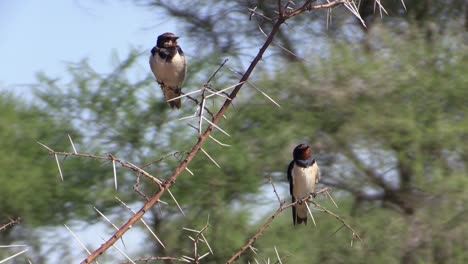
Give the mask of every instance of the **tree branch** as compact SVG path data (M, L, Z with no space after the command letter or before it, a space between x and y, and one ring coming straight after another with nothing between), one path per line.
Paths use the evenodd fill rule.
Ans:
M281 202L279 207L270 217L264 225L262 225L259 229L246 244L227 261L226 264L230 264L239 258L246 251L251 248L253 244L265 231L279 214L280 214L286 209L290 207L294 206L298 203L305 203L309 202L313 204L324 212L335 217L338 220L347 228L353 233L352 242L355 238L365 244L364 240L360 237L356 231L342 218L314 201L310 201L310 196L307 196L293 203L285 205L285 201ZM327 193L329 189L328 188L324 188L316 192L316 194ZM275 187L274 190L276 192Z

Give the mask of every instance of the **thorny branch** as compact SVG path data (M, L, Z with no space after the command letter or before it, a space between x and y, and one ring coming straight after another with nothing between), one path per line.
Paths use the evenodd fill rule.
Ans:
M9 218L9 222L8 222L4 224L0 225L0 232L5 231L9 228L13 227L15 225L19 224L21 221L22 220L18 217L14 218ZM27 248L23 250L5 258L1 259L0 258L0 263L4 263L26 252L28 250ZM9 245L5 246L0 246L0 247L9 248L26 247L26 245Z
M94 261L117 241L138 221L142 218L144 214L160 201L161 196L167 191L170 193L169 189L184 170L189 171L187 167L200 150L207 139L211 137L211 134L214 128L220 129L217 125L221 120L239 91L248 80L257 65L261 60L265 52L273 41L274 37L278 32L280 28L287 20L307 11L330 8L342 4L348 7L350 1L340 0L330 1L329 3L321 5L313 5L314 0L307 0L300 8L292 8L293 3L289 0L283 7L280 0L278 2L278 15L272 28L264 43L246 71L238 83L234 86L232 91L226 99L224 103L210 122L207 118L202 118L209 124L204 132L199 131L199 137L197 142L191 150L169 178L168 180L164 182L152 176L147 172L128 162L121 160L110 155L107 157L100 157L76 153L56 152L52 150L44 145L43 146L50 150L50 154L55 156L60 174L63 180L63 177L57 157L58 155L71 156L77 156L91 158L104 159L112 161L115 169L115 163L119 163L123 166L149 178L161 188L153 197L149 198L142 208L131 218L113 235L103 244L85 259L81 263L83 264L90 263ZM238 258L261 234L271 223L276 216L285 209L293 205L291 204L286 206L283 204L243 249L234 255L228 263ZM199 111L202 112L205 108L202 100Z
M167 256L161 257L162 256L156 257L141 258L121 263L123 264L141 262L147 263L151 261L170 261L197 264L201 262L199 261L210 254L214 254L206 238L203 234L209 227L208 222L201 230L197 230L189 228L182 228L185 230L190 232L195 233L195 238L188 236L188 238L192 240L194 245L194 253L193 257L186 256L178 257L169 257ZM202 255L199 254L199 246L200 242L205 243L210 251Z
M357 239L364 244L365 244L364 240L358 234L350 225L345 222L345 220L336 214L325 208L316 202L310 200L310 196L307 196L293 203L287 204L283 201L282 203L280 200L280 206L259 229L244 246L229 259L225 264L230 264L237 260L243 253L253 246L254 243L266 230L278 215L288 208L294 206L298 203L305 203L309 202L313 204L324 212L333 216L337 219L342 222L343 226L347 227L352 233L352 240ZM327 194L328 192L328 188L324 188L316 192L316 194L322 194L320 193ZM276 190L272 182L270 181L272 184L276 195Z
M146 258L141 258L133 260L132 261L134 262L126 261L128 262L124 262L121 264L138 263L138 262L149 263L155 261L165 261L178 262L187 263L191 263L191 262L183 258L169 257L150 257Z
M20 223L21 219L18 217L15 219L10 218L8 222L0 226L0 232L7 230L8 228Z

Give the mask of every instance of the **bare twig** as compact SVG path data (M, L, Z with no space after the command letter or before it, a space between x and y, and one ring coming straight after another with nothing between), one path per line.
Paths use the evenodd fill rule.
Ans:
M346 227L351 231L353 236L351 241L354 241L352 240L357 239L365 245L366 245L365 241L361 238L357 232L342 218L338 215L334 213L317 203L313 201L310 202L320 209L321 209L326 213L333 216L338 220Z
M8 228L13 226L19 224L21 220L22 219L18 217L15 219L10 218L8 223L7 221L7 223L0 226L0 232L7 230Z
M175 151L175 152L169 154L163 157L156 160L150 162L140 167L142 168L142 169L156 163L158 163L170 157L176 157L182 154L186 154L186 152Z
M272 186L273 190L280 205L283 203L280 198L277 192L271 176L269 177L269 181Z
M287 204L281 203L279 207L259 229L246 244L227 261L226 264L232 263L240 257L247 249L251 248L253 244L266 230L271 224L278 215L288 208L294 206L299 203L305 203L309 202L313 204L324 212L333 216L341 222L351 231L353 235L353 241L355 237L364 244L365 244L364 240L359 236L357 232L338 215L330 211L314 201L310 201L310 196L307 196L301 199L300 199L293 203ZM316 192L316 194L324 193L328 191L328 188L324 188Z
M208 228L209 224L207 221L207 223L201 230L197 230L189 228L183 228L184 230L192 232L196 234L195 238L188 236L193 242L194 246L194 254L193 258L191 257L186 256L182 256L183 258L188 260L192 263L198 264L200 260L209 255L209 254L213 254L213 252L206 238L204 237L203 232L205 232ZM199 242L203 242L204 243L208 246L209 250L210 251L200 256L199 253L198 249Z
M190 263L191 262L182 258L170 257L149 257L147 258L141 258L133 260L133 262L141 262L148 263L151 261L173 261L186 263ZM124 264L133 263L128 261L126 262L121 263Z

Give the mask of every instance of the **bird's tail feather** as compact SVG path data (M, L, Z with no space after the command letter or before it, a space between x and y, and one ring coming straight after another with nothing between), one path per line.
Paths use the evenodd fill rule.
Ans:
M165 99L171 107L171 108L175 108L179 109L181 106L181 99L171 100L173 101L167 101L173 98L178 97L181 95L181 89L176 87L172 87L166 86L163 84L161 86Z
M170 101L168 102L172 109L175 108L180 109L181 105L181 100L179 99L175 99L177 100Z
M298 226L299 224L304 223L306 226L307 224L307 217L305 218L296 217L298 218L296 219L297 221Z

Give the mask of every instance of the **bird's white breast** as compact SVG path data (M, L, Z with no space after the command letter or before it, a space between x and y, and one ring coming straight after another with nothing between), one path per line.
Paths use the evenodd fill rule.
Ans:
M318 181L319 177L319 168L315 162L313 165L306 168L301 167L294 164L292 171L293 185L294 186L293 190L293 194L296 199L301 199L307 196L312 192L315 192L315 186Z
M150 65L153 72L158 82L163 82L167 86L172 87L176 87L181 88L185 79L186 69L186 61L185 56L180 56L180 54L176 53L173 58L172 61L168 62L164 59L163 59L156 53L155 55L150 57Z

